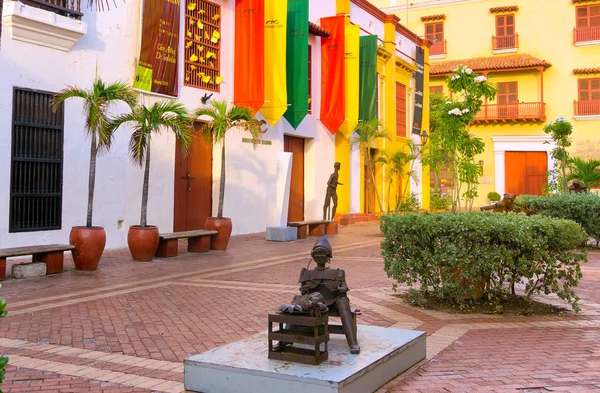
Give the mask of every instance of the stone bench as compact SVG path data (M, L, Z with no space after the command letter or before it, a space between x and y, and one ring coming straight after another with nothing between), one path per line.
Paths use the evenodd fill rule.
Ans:
M53 245L45 245L21 247L0 249L0 280L4 280L6 273L6 258L32 255L32 262L34 263L38 262L46 264L47 269L45 274L51 274L63 272L64 252L75 249L75 246L71 245L51 244Z
M320 236L338 234L338 223L330 221L324 220L308 220L310 221L288 222L288 226L298 228L298 233L297 238L302 239L306 238L310 235L311 236Z
M174 257L178 255L178 239L188 239L188 251L200 253L210 251L210 244L211 236L218 234L218 231L212 230L194 230L192 231L188 231L159 234L159 245L155 255L157 257L164 257L162 258Z

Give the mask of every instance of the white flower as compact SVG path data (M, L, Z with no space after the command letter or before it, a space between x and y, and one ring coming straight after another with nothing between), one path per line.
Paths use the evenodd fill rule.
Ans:
M481 83L487 81L487 80L486 76L482 75L480 76L478 76L474 78L474 81L477 83Z
M568 122L567 119L564 118L564 117L560 117L555 120L557 122Z
M455 108L451 110L447 113L450 115L461 116L462 114L461 110L459 108Z
M467 67L465 71L468 75L472 74L472 69L468 68Z
M446 101L446 104L450 104L453 102L449 101Z
M460 78L460 75L456 74L457 75L453 75L451 78L451 80L456 80Z
M464 114L468 113L470 111L468 110L470 109L466 108L462 110L461 113Z

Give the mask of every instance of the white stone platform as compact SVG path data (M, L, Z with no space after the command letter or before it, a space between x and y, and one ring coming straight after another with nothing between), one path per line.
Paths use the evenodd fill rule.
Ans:
M372 393L389 381L426 357L426 334L423 332L363 325L358 325L358 338L361 349L360 355L351 355L344 335L332 335L329 344L329 359L317 366L268 359L267 335L266 331L237 342L188 358L184 362L186 390L204 393L263 393L267 392L288 393Z

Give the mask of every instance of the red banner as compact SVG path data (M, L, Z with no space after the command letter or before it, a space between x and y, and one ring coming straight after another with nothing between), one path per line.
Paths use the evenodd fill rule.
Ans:
M264 16L264 0L236 0L235 17L235 45L234 78L234 104L246 106L256 112L261 108L264 102L264 31L265 27Z
M334 17L321 18L321 26L330 32L330 38L321 37L322 68L321 97L320 119L324 126L334 135L345 120L345 21L344 16L336 16Z

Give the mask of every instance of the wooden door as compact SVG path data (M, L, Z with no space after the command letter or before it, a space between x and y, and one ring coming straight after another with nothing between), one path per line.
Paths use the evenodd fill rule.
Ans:
M299 221L304 221L304 139L285 135L284 138L284 152L288 152L292 153L292 166L290 186L290 191L288 215L288 222Z
M522 195L520 194L541 195L543 188L547 181L547 152L506 152L505 157L505 171L506 181L505 192L509 194Z
M174 212L174 231L182 231L203 229L207 217L212 216L212 144L201 137L195 137L187 155L177 143L176 150L175 167Z
M498 109L498 114L500 118L516 118L518 115L518 89L517 82L503 82L498 84L498 91L497 95Z

